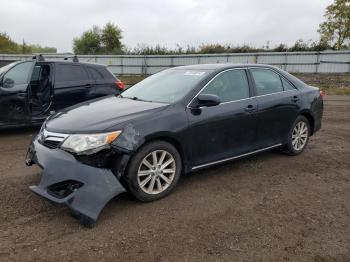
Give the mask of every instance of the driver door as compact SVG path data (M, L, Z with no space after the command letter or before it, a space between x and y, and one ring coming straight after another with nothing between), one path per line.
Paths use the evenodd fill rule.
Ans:
M31 117L29 105L28 88L33 69L35 62L33 61L25 61L16 64L4 73L0 79L0 125L5 125L7 126L23 124L29 124L31 120Z
M201 94L212 94L218 96L222 102L219 105L210 107L202 107L198 108L194 107L187 108L187 114L190 125L190 136L193 164L196 168L212 162L222 161L228 158L252 151L256 148L256 139L257 125L256 121L257 103L255 99L249 95L251 93L246 72L244 69L232 69L219 74L211 80L201 92Z

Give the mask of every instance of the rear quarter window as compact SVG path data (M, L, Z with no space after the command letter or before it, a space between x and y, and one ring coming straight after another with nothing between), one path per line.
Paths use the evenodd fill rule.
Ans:
M95 68L103 75L103 77L107 79L112 79L110 78L114 79L115 78L114 74L113 74L105 67L97 67L99 68Z
M56 65L56 69L55 76L56 82L75 81L80 81L89 79L88 75L85 69L80 65L70 65L62 64L58 64Z
M87 67L87 69L90 75L93 80L99 80L104 79L103 73L102 75L98 70L95 70L97 69L91 67Z
M295 87L290 83L282 77L281 77L284 90L286 91L291 90L295 90Z

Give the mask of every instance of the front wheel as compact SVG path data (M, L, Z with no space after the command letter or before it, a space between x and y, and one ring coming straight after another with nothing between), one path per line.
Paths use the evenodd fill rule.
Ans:
M124 178L123 179L130 192L138 199L145 202L153 201L161 198L165 196L176 186L181 174L181 167L182 167L180 154L173 145L164 141L154 141L142 147L131 160Z
M285 154L286 153L289 155L297 155L301 153L305 148L309 140L310 132L310 125L308 120L303 116L298 116L293 125L288 135L288 143L286 146Z

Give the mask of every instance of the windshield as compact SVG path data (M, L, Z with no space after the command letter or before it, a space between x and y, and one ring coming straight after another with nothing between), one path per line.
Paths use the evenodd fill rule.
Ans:
M11 63L3 67L0 67L0 75L7 71L9 69L17 63L18 62L13 62L15 63Z
M168 69L170 70L165 70L149 77L133 86L128 89L122 93L122 97L131 98L137 100L142 100L155 102L168 103L173 103L179 101L189 93L195 85L199 83L202 79L208 75L212 71L206 70L180 70Z

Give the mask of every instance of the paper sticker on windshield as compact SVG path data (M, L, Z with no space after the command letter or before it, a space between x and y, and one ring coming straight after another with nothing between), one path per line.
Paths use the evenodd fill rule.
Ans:
M192 76L201 76L205 74L205 72L191 71L187 71L183 74L185 75Z

